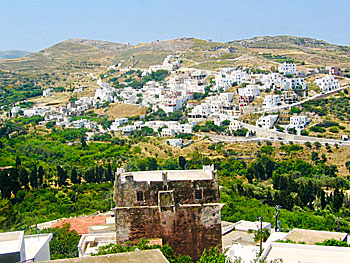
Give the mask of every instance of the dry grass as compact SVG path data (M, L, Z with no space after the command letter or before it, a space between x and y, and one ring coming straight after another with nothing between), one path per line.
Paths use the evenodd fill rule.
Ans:
M113 103L108 106L108 108L95 109L94 112L99 115L108 115L108 118L112 120L112 119L126 117L132 117L136 116L143 115L146 113L147 108L139 106L127 104L117 103Z

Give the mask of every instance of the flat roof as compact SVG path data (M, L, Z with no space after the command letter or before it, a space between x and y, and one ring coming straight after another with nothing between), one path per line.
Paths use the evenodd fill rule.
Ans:
M44 234L32 235L24 236L25 249L26 257L27 260L35 258L40 249L53 238L51 233L48 234Z
M284 263L294 263L298 262L303 263L328 263L332 262L341 263L350 263L350 248L340 247L319 246L315 245L290 244L282 243L271 243L271 249L267 256L267 262L276 259L282 259Z
M130 172L122 173L122 176L131 176L132 174L134 182L135 181L144 182L151 182L149 181L158 182L162 182L163 178L163 173L167 173L167 180L170 181L194 180L211 180L213 179L212 172L214 170L208 169L204 169L204 168L201 170L166 170L148 171Z
M247 232L241 231L232 231L222 236L222 247L224 248L228 248L226 247L231 246L234 244L254 245L257 243L254 240L254 235L253 233L249 234Z
M343 233L324 231L311 230L301 229L294 229L285 237L285 241L287 239L291 240L295 242L304 242L308 244L313 244L317 242L322 242L328 239L335 239L341 241L345 240L348 234L347 233Z
M57 260L45 261L40 261L43 263L82 263L80 262L89 263L140 263L138 262L147 263L155 263L153 262L162 263L169 263L169 262L162 253L159 249L154 249L150 250L143 250L139 251L129 252L114 254L99 256L88 257L78 258L70 258Z
M14 232L10 232L0 233L0 254L6 254L10 253L19 252L21 248L23 240L24 234L24 232L22 231L18 231Z
M73 218L63 219L55 223L50 226L52 228L56 227L60 227L65 224L68 223L70 224L70 230L75 230L80 235L89 233L89 226L93 226L102 225L106 224L106 216L104 215L95 215L91 216L86 216Z
M261 222L257 221L254 222L250 221L241 220L234 224L235 230L242 231L255 230L259 230L260 228L260 223ZM266 228L271 228L271 224L267 222L262 222L262 225L263 229Z

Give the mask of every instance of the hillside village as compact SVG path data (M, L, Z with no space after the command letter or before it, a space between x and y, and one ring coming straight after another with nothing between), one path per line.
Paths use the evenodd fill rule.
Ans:
M23 100L1 106L0 127L0 150L3 156L0 172L0 202L0 215L3 207L25 213L23 217L5 219L1 229L9 232L0 233L0 261L14 258L18 261L69 262L115 262L132 262L141 258L146 262L201 262L201 258L213 253L212 257L234 262L300 262L314 259L318 262L348 262L350 255L350 216L349 179L350 163L347 159L350 133L347 108L343 105L333 113L326 112L333 99L348 100L349 70L334 63L319 67L311 66L290 57L259 52L256 56L271 59L273 62L251 65L227 65L220 60L240 62L247 59L247 54L240 56L241 49L231 43L220 44L196 40L203 46L198 54L211 61L216 67L206 67L204 61L189 61L186 39L178 39L174 42L182 48L181 52L160 52L161 62L144 66L139 56L128 53L129 59L115 57L112 64L81 64L76 70L80 80L63 87L49 83L40 88L40 96L29 96ZM119 51L134 48L143 52L150 45L154 49L164 43L156 42L132 47L128 45L110 45ZM57 238L60 234L74 239L69 248L57 249ZM123 113L116 118L112 111L126 106L134 107L136 114ZM74 44L82 42L86 44L89 40L73 40ZM242 42L241 47L246 48L251 42ZM37 221L36 206L40 209ZM54 247L56 255L49 251ZM4 85L3 94L8 90Z
M73 90L71 97L75 100L62 106L46 106L27 108L16 106L12 107L10 112L4 112L2 116L14 117L19 116L31 117L37 115L46 117L40 124L44 126L49 122L59 127L72 128L85 128L91 130L87 135L88 139L92 139L94 135L114 131L119 131L125 134L129 134L144 127L151 128L155 131L161 130L158 135L168 137L173 137L180 133L192 133L195 126L204 121L212 121L218 126L229 123L228 127L223 134L229 135L246 127L241 119L246 115L257 113L262 115L253 125L266 130L284 131L286 133L301 135L305 127L313 116L297 114L291 116L288 124L278 125L279 113L310 100L340 91L347 87L347 82L340 84L338 79L344 78L338 68L334 66L306 71L299 71L295 63L286 61L279 65L278 70L273 72L262 67L256 72L247 67L229 68L222 68L217 71L188 68L182 68L180 60L175 56L169 55L163 59L163 63L151 66L147 69L119 68L120 64L109 66L106 74L102 74L99 78L89 73L90 78L96 79L96 87L94 97L75 96L79 93L83 93L84 87ZM126 118L117 118L107 128L87 119L72 120L72 116L82 116L87 112L100 107L107 107L111 103L118 103L134 105L151 109L150 113L154 113L160 110L167 114L182 112L185 118L181 122L177 121L131 121ZM115 73L131 74L129 80L116 84L118 78L110 78ZM146 77L151 79L137 86L133 85L132 75L137 71L140 80ZM319 90L310 90L307 78L314 77L313 83ZM43 97L52 97L52 88L43 90ZM161 76L160 80L153 79L152 74ZM247 136L254 134L248 127ZM106 82L102 81L104 77L109 77ZM347 133L341 138L347 138Z

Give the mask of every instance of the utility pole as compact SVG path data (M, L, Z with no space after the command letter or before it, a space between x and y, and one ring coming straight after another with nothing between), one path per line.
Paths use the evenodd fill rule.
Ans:
M275 208L276 212L275 213L275 230L277 233L278 229L278 217L281 207L280 205L276 205Z
M262 247L263 233L263 227L262 229L263 223L262 225L263 221L263 217L259 217L260 223L260 253L262 253Z
M339 219L340 219L338 215L337 220L337 232L340 232L339 222L340 224Z

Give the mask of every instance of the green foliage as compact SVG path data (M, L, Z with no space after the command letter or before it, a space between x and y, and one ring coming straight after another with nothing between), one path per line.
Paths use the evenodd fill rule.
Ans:
M291 107L291 109L289 113L291 115L296 114L300 114L302 110L300 108L296 107Z
M78 255L77 245L78 245L80 238L79 234L75 231L69 231L70 225L68 222L61 227L50 228L42 230L41 233L53 233L53 238L50 242L50 252L52 260L77 257Z
M262 239L264 243L268 238L270 236L270 232L269 229L265 228L264 228L262 232ZM260 241L261 235L261 231L259 230L257 231L255 231L254 234L254 241L256 242Z
M8 200L6 199L0 198L0 230L4 230L7 229L7 226L10 220L9 221L10 214L9 216L10 205Z
M211 248L207 251L206 249L204 250L201 257L197 262L198 263L226 263L227 261L225 254L219 252L218 248L216 246L215 248Z
M310 131L316 132L318 133L322 133L326 132L326 129L325 129L318 125L313 125L315 126L310 127Z
M94 256L98 255L102 255L120 253L135 251L136 249L140 250L159 249L167 259L170 263L191 263L192 261L190 257L181 255L182 254L176 255L176 254L172 248L167 244L163 246L157 245L149 245L149 241L146 239L142 239L135 245L131 245L131 243L127 241L124 245L112 243L104 246L99 247L97 252Z
M268 155L272 155L273 151L274 153L274 148L270 145L265 145L260 148L260 152Z
M345 241L341 241L334 239L328 239L323 242L319 242L315 243L316 245L329 246L348 247L350 247L350 245Z
M284 144L286 145L282 145L280 148L280 150L282 150L289 153L298 151L302 151L303 150L303 146L295 144L288 144L290 145Z

